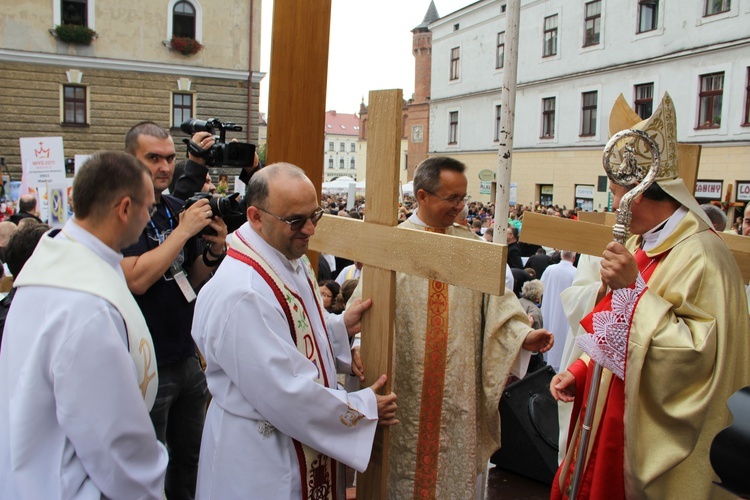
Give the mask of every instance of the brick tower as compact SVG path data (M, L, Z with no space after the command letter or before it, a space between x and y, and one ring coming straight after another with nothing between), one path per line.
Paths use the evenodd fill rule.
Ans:
M413 29L413 45L412 49L415 60L415 91L412 97L406 104L404 129L408 139L407 172L408 181L413 179L414 171L417 165L423 160L427 158L429 142L429 108L431 81L431 59L432 35L428 25L439 18L434 2L431 1L422 23Z

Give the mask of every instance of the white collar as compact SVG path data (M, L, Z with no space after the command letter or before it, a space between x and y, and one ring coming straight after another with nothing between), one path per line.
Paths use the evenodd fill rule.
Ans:
M124 278L120 265L123 255L110 247L104 243L94 235L79 225L75 221L75 217L72 217L65 225L60 233L55 237L81 243L92 251L109 265L117 270Z
M658 246L672 234L679 223L688 214L688 209L681 205L670 217L647 232L642 235L642 249L647 252Z

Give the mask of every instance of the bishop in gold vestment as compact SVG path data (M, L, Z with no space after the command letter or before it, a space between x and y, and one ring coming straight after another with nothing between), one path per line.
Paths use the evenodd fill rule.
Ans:
M750 327L739 269L732 255L678 175L675 111L671 100L667 94L651 119L641 122L621 97L610 118L610 129L636 128L647 132L658 144L662 157L655 184L633 202L630 230L634 234L625 245L609 243L602 262L602 278L612 291L610 308L608 294L581 323L591 334L577 337L578 345L604 367L589 448L586 455L578 498L721 498L727 494L711 483L715 476L709 463L709 449L714 436L731 422L726 400L738 389L750 383ZM588 357L583 357L553 379L550 390L560 399L569 401L571 387L577 402L586 398L586 371L593 371ZM581 421L573 428L567 454L554 483L552 498L568 498L575 470ZM615 207L630 188L611 184ZM612 124L629 118L633 120L625 126Z

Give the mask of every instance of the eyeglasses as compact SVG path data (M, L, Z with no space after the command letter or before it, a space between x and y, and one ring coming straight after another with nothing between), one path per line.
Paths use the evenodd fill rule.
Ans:
M319 207L308 217L300 217L292 219L286 219L278 216L260 207L255 207L259 210L267 214L272 216L288 225L292 231L300 231L305 225L309 219L315 227L324 214L323 208Z
M461 204L465 204L469 201L470 197L468 196L462 196L456 195L446 198L429 191L424 190L429 194L434 196L454 206L457 206Z

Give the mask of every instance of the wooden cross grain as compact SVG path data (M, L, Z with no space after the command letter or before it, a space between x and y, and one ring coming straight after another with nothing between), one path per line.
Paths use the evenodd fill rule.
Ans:
M385 391L390 393L393 382L392 371L396 287L396 271L497 295L504 293L507 247L453 236L395 227L398 217L398 174L402 128L401 123L403 100L401 90L370 91L368 115L368 143L366 185L366 221L333 216L323 216L310 243L310 249L363 262L363 297L373 298L373 306L362 318L362 357L367 370L364 385L369 387L382 372L389 376ZM377 430L371 460L366 472L357 478L357 499L385 499L389 443L389 429L384 427Z
M324 149L325 107L327 80L331 0L300 1L294 0L275 0L274 5L270 75L266 164L286 161L302 168L313 182L320 197L323 172L321 153ZM310 254L313 269L317 269L317 254Z
M596 256L601 256L608 243L612 241L612 228L615 218L613 213L581 213L578 221L534 213L526 212L523 217L523 223L520 239L524 242ZM700 158L700 146L679 143L680 175L689 191L694 192ZM727 233L718 233L732 252L738 264L745 282L750 281L750 238Z

